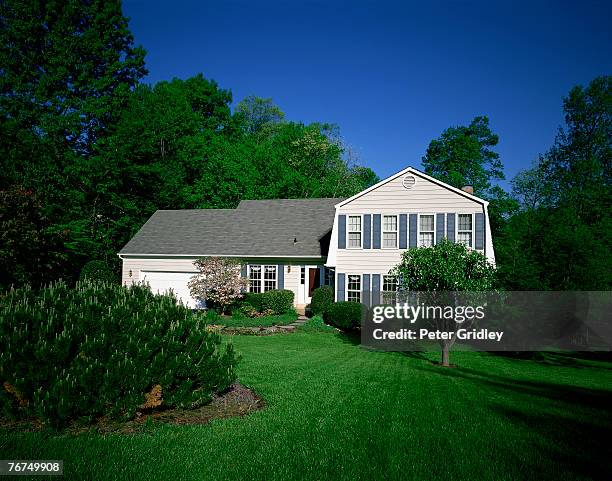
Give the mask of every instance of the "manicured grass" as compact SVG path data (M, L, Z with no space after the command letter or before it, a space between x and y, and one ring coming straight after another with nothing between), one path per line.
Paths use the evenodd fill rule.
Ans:
M269 327L279 325L287 325L293 323L298 317L295 312L291 312L279 315L265 316L253 318L245 317L226 317L216 316L210 319L209 322L216 325L222 325L228 327Z
M450 360L461 367L447 370L431 364L427 358L437 359L437 354L409 355L366 351L341 334L326 332L298 332L288 335L234 337L235 345L244 358L238 370L241 382L255 389L267 401L267 408L243 418L222 419L205 426L154 426L148 433L129 435L48 436L40 433L0 433L0 454L2 459L64 459L66 479L202 480L211 479L319 480L324 479L434 479L499 480L604 478L609 472L609 441L612 430L612 363L551 354L536 362L471 352L454 353Z

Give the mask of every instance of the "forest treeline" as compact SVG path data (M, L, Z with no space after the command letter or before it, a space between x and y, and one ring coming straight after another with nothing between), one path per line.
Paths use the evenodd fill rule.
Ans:
M0 288L28 283L38 285L59 278L74 280L88 260L102 260L118 272L117 252L156 209L235 207L241 199L351 196L379 180L373 170L359 165L337 126L324 123L307 124L286 120L283 111L269 100L250 95L233 106L232 92L202 75L148 85L142 81L146 77L145 51L136 45L118 1L0 2ZM596 78L587 86L576 86L562 102L566 121L550 149L512 181L512 192L505 192L496 182L504 178L502 161L494 149L499 139L491 130L487 117L477 117L469 125L451 127L431 143L422 161L425 171L455 186L474 185L477 195L488 199L501 278L509 289L609 289L612 283L610 193L612 82L610 76Z

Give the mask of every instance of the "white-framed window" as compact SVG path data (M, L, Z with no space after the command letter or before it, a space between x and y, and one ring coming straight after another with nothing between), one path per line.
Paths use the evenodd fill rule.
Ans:
M335 269L333 268L329 268L325 267L325 285L332 286L334 285L335 273Z
M397 293L397 289L398 285L396 277L392 275L383 275L382 296L382 302L385 304L394 304L396 301Z
M362 218L360 215L348 216L348 248L361 248L362 244Z
M361 275L357 275L349 274L347 277L347 301L354 302L361 302Z
M461 243L468 247L472 247L473 229L473 214L458 214L457 233L457 243Z
M305 266L303 266L301 267L300 278L300 284L303 285L305 284Z
M249 292L257 293L269 291L277 288L277 265L249 265Z
M258 293L262 292L262 282L261 284L262 276L262 266L258 265L250 265L249 268L249 292Z
M428 247L432 247L434 244L434 236L435 232L434 227L434 214L421 214L419 218L419 246Z
M277 289L277 265L265 265L264 268L264 292L271 290Z
M398 232L398 215L383 215L383 248L397 248Z

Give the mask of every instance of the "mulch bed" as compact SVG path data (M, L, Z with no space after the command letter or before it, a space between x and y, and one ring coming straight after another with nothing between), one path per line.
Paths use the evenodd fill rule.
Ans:
M262 336L276 334L286 334L295 331L295 326L290 325L262 327L234 327L218 325L210 325L209 328L218 331L219 333L231 335L247 335Z
M213 420L246 415L265 407L265 402L252 390L238 383L234 383L226 392L220 395L215 395L210 404L191 410L175 409L157 409L138 413L135 419L125 422L112 420L102 417L95 424L83 426L77 423L71 424L62 433L77 434L96 432L102 434L119 434L146 433L152 426L160 424L183 425L199 425L206 424ZM45 429L44 425L37 420L19 421L11 421L0 419L0 427L21 431L39 431Z

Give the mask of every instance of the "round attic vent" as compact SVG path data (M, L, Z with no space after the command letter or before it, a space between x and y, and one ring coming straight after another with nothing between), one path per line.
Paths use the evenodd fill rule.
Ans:
M408 174L404 176L402 183L403 187L407 189L410 189L414 187L416 183L416 178L413 174Z

